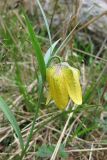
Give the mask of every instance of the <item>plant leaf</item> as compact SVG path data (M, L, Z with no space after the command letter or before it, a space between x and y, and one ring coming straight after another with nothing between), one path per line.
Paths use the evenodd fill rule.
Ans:
M58 40L52 44L52 45L47 51L44 57L45 63L47 66L48 64L48 63L53 54L53 51L60 40L61 39Z
M40 9L45 23L48 34L49 39L50 43L50 46L52 46L52 40L50 31L47 19L45 13L41 4L39 0L35 0L35 5L37 2Z
M7 119L8 119L16 133L19 139L20 144L22 151L24 148L24 144L20 129L16 120L13 114L10 109L6 103L3 99L4 98L0 97L0 108L4 114Z
M48 145L44 144L40 147L39 148L37 152L37 156L43 158L50 158L51 157L53 152L54 152L55 146L53 145ZM66 152L63 144L61 144L58 155L60 158L64 158L64 159L68 158L68 153Z
M37 58L37 59L39 66L41 74L43 81L45 80L46 74L46 69L44 59L40 46L39 42L36 36L32 26L26 14L24 12L24 15L27 26L30 38L32 42L33 47L35 51L35 55Z
M37 156L43 158L47 158L51 157L51 156L53 152L55 147L53 146L49 146L45 144L44 144L40 147L39 148L37 152Z

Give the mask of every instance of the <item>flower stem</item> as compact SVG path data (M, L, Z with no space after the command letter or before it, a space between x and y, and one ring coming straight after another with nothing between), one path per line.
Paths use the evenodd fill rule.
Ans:
M40 106L42 97L43 89L43 84L42 87L40 89L39 93L38 106L37 104L36 109L34 117L30 131L27 141L25 145L24 149L21 154L20 160L23 160L23 158L26 154L27 150L29 146L29 144L33 135L33 131L35 126L35 122L38 116Z
M56 56L52 56L49 61L48 64L49 65L53 59L57 59L59 63L62 62L61 58L62 57L58 56L54 55Z

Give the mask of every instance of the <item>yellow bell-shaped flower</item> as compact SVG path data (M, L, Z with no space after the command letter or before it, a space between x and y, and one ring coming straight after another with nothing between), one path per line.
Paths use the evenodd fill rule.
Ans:
M82 104L82 93L80 84L79 79L80 75L79 70L70 66L66 63L61 63L51 67L47 68L46 74L48 85L49 83L49 91L47 101L47 105L51 99L53 99L58 107L58 108L64 110L67 105L70 97L74 103L79 105Z

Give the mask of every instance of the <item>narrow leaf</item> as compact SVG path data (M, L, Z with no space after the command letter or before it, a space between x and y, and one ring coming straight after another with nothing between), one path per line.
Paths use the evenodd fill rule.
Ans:
M32 42L33 47L35 51L35 55L37 58L37 59L39 66L41 74L43 81L45 80L46 74L46 69L44 59L40 46L39 42L36 36L32 26L27 16L27 15L24 14L26 23L27 25L28 30L30 38Z
M16 120L13 114L8 106L4 100L0 97L0 108L4 114L7 119L8 119L16 133L19 139L20 144L22 151L24 148L24 144L20 129Z
M48 22L43 9L41 4L39 0L35 0L35 5L36 3L37 2L40 9L45 23L47 30L50 43L50 46L52 46L52 40L50 31L49 27Z
M48 63L53 54L53 51L58 43L60 39L58 40L52 44L52 45L47 51L44 57L45 63L47 66L48 64Z

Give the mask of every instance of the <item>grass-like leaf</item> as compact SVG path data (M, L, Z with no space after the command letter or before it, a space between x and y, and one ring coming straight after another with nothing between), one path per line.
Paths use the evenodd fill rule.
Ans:
M20 129L16 120L13 114L10 109L6 103L3 99L4 98L0 97L0 108L4 114L7 119L8 119L16 133L19 139L20 144L22 151L24 148L24 144Z
M40 9L45 23L48 34L49 39L50 43L50 46L52 46L52 40L50 31L47 19L45 13L41 4L39 0L35 0L35 5L37 2Z
M53 55L53 51L58 43L60 39L56 41L52 44L52 45L47 51L44 57L45 63L47 66L50 59Z
M39 65L40 71L43 81L45 80L46 74L46 69L44 59L40 46L39 42L36 36L32 26L26 14L24 14L26 23L27 25L28 31L32 44L35 51L35 55L37 58L38 63Z

